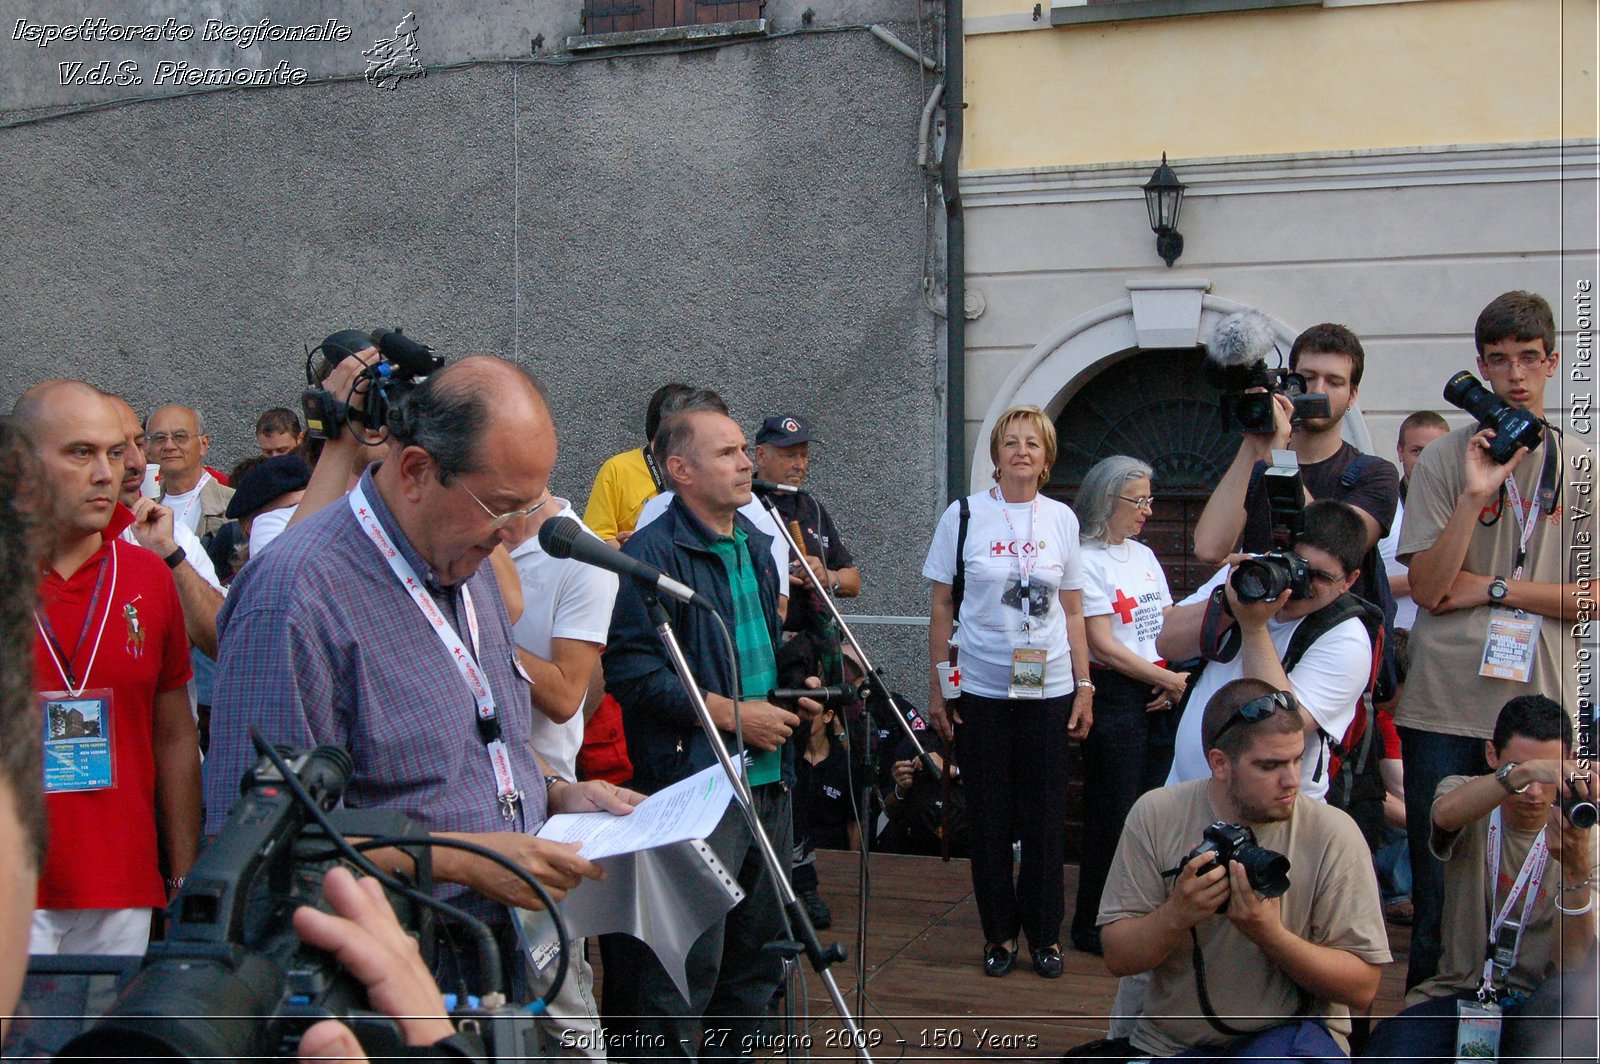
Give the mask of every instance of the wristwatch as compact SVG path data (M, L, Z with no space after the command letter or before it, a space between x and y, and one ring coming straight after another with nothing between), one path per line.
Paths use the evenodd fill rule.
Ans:
M1526 783L1519 787L1513 787L1510 781L1510 775L1518 766L1518 762L1505 762L1494 773L1495 780L1511 795L1519 795L1527 791L1532 783Z
M1508 583L1503 577L1495 576L1489 585L1486 592L1488 600L1493 603L1500 603L1505 601L1508 591Z

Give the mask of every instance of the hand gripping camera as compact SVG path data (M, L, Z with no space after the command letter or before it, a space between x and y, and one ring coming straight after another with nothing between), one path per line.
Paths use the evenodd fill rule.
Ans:
M61 1049L56 1061L155 1058L204 1061L294 1057L302 1033L319 1019L338 1019L352 1028L371 1059L412 1056L396 1021L370 1010L363 984L340 966L332 955L300 942L290 918L301 904L325 909L320 881L339 858L269 757L263 757L241 781L242 795L216 839L202 853L167 912L170 922L166 940L152 945L140 969L105 1016ZM537 1040L530 1015L520 1009L471 1009L451 1014L461 1028L483 1035L490 1060L538 1058ZM312 751L277 748L297 779L322 810L334 810L351 778L353 760L341 747L324 746ZM382 810L337 810L329 818L341 833L415 839L415 844L398 846L416 861L418 888L432 889L427 835L404 814ZM418 938L425 961L430 961L434 939L432 912L403 895L388 893L401 924Z
M1266 898L1280 897L1290 886L1289 877L1290 863L1285 855L1258 846L1253 830L1246 826L1218 821L1204 829L1202 842L1189 853L1177 867L1179 873L1190 862L1207 853L1215 853L1215 867L1227 868L1230 861L1238 861L1243 866L1252 889ZM1225 912L1229 903L1225 900L1220 912Z
M413 341L398 328L372 331L371 335L348 329L334 334L306 354L307 387L302 397L302 406L310 436L320 439L336 439L347 425L353 429L358 424L379 432L387 427L390 411L412 388L444 365L445 357L433 354L431 347ZM375 347L382 358L359 373L348 395L336 396L322 385L337 363L370 347ZM364 409L355 409L350 401L356 394L364 395ZM313 356L320 353L321 358L313 365Z

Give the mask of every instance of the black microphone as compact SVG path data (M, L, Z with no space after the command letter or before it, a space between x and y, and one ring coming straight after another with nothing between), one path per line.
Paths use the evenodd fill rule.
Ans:
M571 558L623 576L629 577L677 600L709 610L713 608L708 599L690 587L666 575L658 569L635 559L609 546L587 531L578 520L566 516L556 516L545 521L538 532L539 544L550 556L562 559Z
M800 698L810 698L824 705L849 705L857 701L858 687L848 682L842 682L836 685L813 688L776 688L769 691L767 701L774 703L794 702Z
M788 484L761 479L752 479L752 489L756 492L770 495L774 494L789 495L810 495L806 489Z

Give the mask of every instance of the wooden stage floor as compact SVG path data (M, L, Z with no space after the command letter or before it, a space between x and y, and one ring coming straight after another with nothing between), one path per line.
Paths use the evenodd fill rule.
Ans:
M966 861L879 854L871 858L864 1037L871 1041L874 1060L890 1061L903 1057L1057 1059L1064 1050L1104 1036L1117 982L1098 957L1072 950L1063 927L1066 973L1058 980L1043 980L1031 970L1025 948L1016 970L1002 979L985 978L981 970L982 937ZM823 895L833 911L833 926L819 936L825 945L840 941L850 956L833 970L849 1009L856 1010L857 854L825 850L817 855ZM819 1059L851 1057L835 1011L819 979L805 966L804 1000L809 1017L794 1028L810 1033L809 1056ZM1391 948L1397 962L1386 968L1373 1016L1389 1016L1400 1009L1409 930L1390 926ZM1069 925L1076 883L1076 865L1065 867Z

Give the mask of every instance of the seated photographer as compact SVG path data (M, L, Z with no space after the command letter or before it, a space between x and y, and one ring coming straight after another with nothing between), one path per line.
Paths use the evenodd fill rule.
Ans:
M1322 800L1328 791L1330 745L1346 735L1371 674L1373 655L1369 624L1375 623L1373 612L1347 593L1358 576L1364 526L1350 505L1325 500L1305 507L1303 529L1292 551L1306 568L1301 579L1304 598L1290 588L1262 601L1243 602L1238 588L1241 558L1235 558L1225 581L1208 593L1206 587L1167 613L1156 647L1168 661L1211 658L1191 685L1191 693L1178 728L1168 785L1208 776L1208 750L1201 742L1203 710L1212 696L1230 681L1248 676L1294 694L1307 739L1301 788L1305 797ZM1288 580L1288 567L1283 560L1269 555L1264 559ZM1294 639L1302 625L1315 623L1312 642Z
M240 572L220 617L221 651L212 721L212 747L204 768L209 832L218 830L254 757L249 733L253 726L269 741L297 746L336 744L352 751L356 764L347 804L403 812L431 832L454 834L496 850L545 883L555 896L603 872L573 847L534 837L549 812L601 810L625 814L641 797L602 782L546 781L532 751L528 680L513 652L514 641L497 582L484 561L544 499L557 448L552 415L537 383L512 363L481 355L451 363L411 390L390 415L383 462L368 468L349 498L323 508ZM503 957L518 957L508 906L538 907L528 886L485 859L442 850L432 864L443 898L488 921L502 938ZM510 985L521 986L521 966L512 965Z
M1459 1030L1472 1031L1469 1041L1503 1028L1498 1049L1502 1060L1533 1055L1541 1029L1560 1025L1563 975L1594 970L1595 920L1594 834L1563 815L1563 803L1587 803L1591 827L1597 786L1589 770L1573 759L1571 722L1559 703L1538 694L1511 698L1500 711L1484 755L1493 772L1478 776L1450 776L1439 784L1432 807L1431 853L1445 863L1442 948L1438 975L1410 990L1407 1009L1376 1027L1365 1055L1372 1060L1456 1060ZM1596 1059L1592 1018L1585 1049L1568 1041L1562 1052L1570 1059ZM1481 1007L1487 1015L1475 1018L1462 1010Z
M1304 733L1293 695L1259 679L1238 679L1223 686L1204 707L1203 734L1210 776L1145 793L1130 812L1106 883L1099 918L1106 965L1117 976L1152 972L1148 996L1130 1037L1130 1055L1164 1057L1215 1048L1220 1056L1265 1060L1342 1057L1348 1052L1349 1010L1367 1008L1377 992L1381 965L1390 961L1376 883L1363 837L1347 814L1299 794Z

